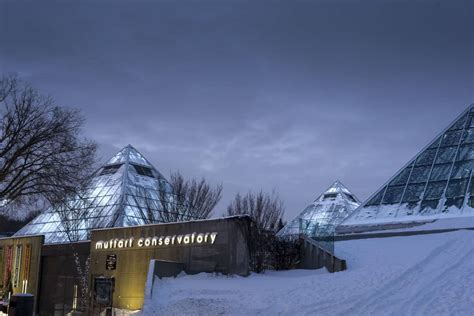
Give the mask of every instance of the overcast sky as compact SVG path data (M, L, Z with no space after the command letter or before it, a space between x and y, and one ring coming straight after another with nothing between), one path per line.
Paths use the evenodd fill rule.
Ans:
M87 120L85 134L99 144L99 158L103 161L129 143L141 151L164 175L178 169L187 177L205 177L213 183L224 183L224 196L216 214L220 214L237 191L276 189L286 204L286 219L293 217L335 180L339 179L362 200L368 197L474 100L474 24L473 1L152 1L94 1L28 2L0 0L0 73L15 72L61 104L81 109Z

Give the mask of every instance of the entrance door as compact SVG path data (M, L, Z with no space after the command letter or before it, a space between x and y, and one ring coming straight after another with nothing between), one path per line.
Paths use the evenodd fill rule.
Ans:
M113 297L115 282L115 278L109 278L101 276L94 276L93 279L93 314L96 315L100 314L103 315L104 310L106 315L112 315Z

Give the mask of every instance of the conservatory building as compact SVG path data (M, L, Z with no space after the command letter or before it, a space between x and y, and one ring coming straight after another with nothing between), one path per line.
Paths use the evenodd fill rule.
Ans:
M183 271L190 274L205 272L245 275L249 273L249 256L248 239L251 223L249 217L242 216L213 219L195 219L186 205L177 205L169 183L159 171L136 149L128 145L97 170L85 193L68 201L60 207L48 209L30 222L10 238L0 239L0 297L21 293L35 294L35 311L42 315L65 315L79 308L81 296L80 282L86 282L90 290L88 295L89 313L98 315L111 307L135 311L143 306L147 278L173 276Z
M193 219L185 207L172 207L174 200L169 183L161 173L140 153L129 144L97 170L86 192L60 208L50 208L17 232L14 236L34 235L39 234L44 235L46 244L90 240L90 231L99 228L125 227L172 221L180 221Z

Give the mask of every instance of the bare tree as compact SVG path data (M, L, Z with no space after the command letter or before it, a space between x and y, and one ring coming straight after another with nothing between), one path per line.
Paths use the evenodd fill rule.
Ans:
M222 196L222 184L213 187L203 178L199 180L187 180L178 172L171 174L169 185L166 181L160 184L160 198L163 210L162 220L166 222L175 221L180 221L194 219L202 219L209 218L212 214L213 210L220 200Z
M171 175L171 185L173 192L177 198L177 202L187 207L192 218L203 219L208 218L212 215L212 211L222 198L222 184L217 185L214 187L207 183L206 179L202 178L199 180L191 179L193 180L185 180L183 176L178 172L176 172Z
M247 215L252 218L253 224L250 230L249 246L251 254L250 263L252 270L259 273L271 268L280 268L279 262L281 261L275 246L280 244L279 240L275 236L284 213L284 203L274 191L270 194L261 191L257 193L249 191L245 196L237 194L234 199L229 205L227 209L227 215Z
M55 105L53 99L43 95L26 83L13 76L0 77L0 109L1 113L0 132L0 202L1 212L16 216L15 211L20 208L33 210L40 206L44 209L48 205L53 207L59 223L58 234L64 234L71 248L79 279L81 295L81 303L85 305L88 298L88 274L89 258L81 259L76 247L76 242L81 240L85 231L87 208L82 204L87 203L87 199L81 197L87 188L92 174L96 148L95 144L81 137L81 130L84 121L78 111Z
M80 310L87 311L89 300L89 296L90 292L89 285L90 255L80 255L78 241L91 239L86 235L90 233L89 229L91 223L88 222L88 211L93 208L98 207L98 205L94 205L85 197L90 195L88 186L92 178L89 178L75 193L74 197L67 196L61 200L63 202L53 201L55 213L58 216L60 225L58 233L62 234L69 243L68 244L71 251L78 280L79 290L79 304L72 305Z
M164 222L168 223L173 222L184 221L188 219L186 204L183 199L182 195L175 194L172 187L166 180L162 179L159 183L160 207L160 215L156 222Z
M51 98L42 95L36 90L27 84L21 81L16 76L0 77L0 109L1 113L0 132L0 197L1 211L11 214L21 207L33 205L39 201L45 200L53 204L61 203L65 196L71 196L76 194L78 185L83 184L85 178L91 174L95 155L96 145L80 136L83 120L78 111L55 105Z
M277 231L279 222L284 213L284 204L283 202L274 191L270 194L261 191L257 193L249 192L243 196L237 194L234 199L227 208L227 215L249 215L254 221L260 232L265 233L271 232L275 233Z

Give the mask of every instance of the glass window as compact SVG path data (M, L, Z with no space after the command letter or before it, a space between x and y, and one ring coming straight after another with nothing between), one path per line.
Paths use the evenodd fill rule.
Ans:
M474 165L474 160L472 160L468 161L456 162L454 165L451 177L451 179L453 179L467 178L470 176L472 169Z
M402 202L414 202L419 201L425 187L425 184L411 184L407 186Z
M441 145L442 146L449 146L458 145L458 144L461 134L462 131L457 130L459 131L449 131L444 134L442 138Z
M464 128L465 122L468 115L468 113L467 113L464 115L459 119L451 126L449 130L459 130Z
M384 187L368 201L366 205L368 206L375 205L379 205L381 201L383 194L385 190L385 187Z
M471 194L469 195L474 197L474 179L471 178L471 181L470 181L468 193Z
M438 208L439 200L423 200L420 207L420 213L429 213L433 210L435 210Z
M451 147L448 147L440 148L437 155L436 162L437 163L444 163L451 162L453 161L456 154L457 147L455 146Z
M428 178L431 167L432 166L424 166L422 167L417 167L413 168L412 174L411 174L409 183L415 183L426 182Z
M463 135L462 144L474 143L474 128L469 128L471 129L465 130Z
M428 183L424 197L424 199L439 199L442 195L446 186L447 182L448 181L439 181L435 182L430 182Z
M463 145L461 146L460 146L458 155L457 156L456 160L460 161L461 160L469 160L474 159L474 146L472 145Z
M406 184L407 181L409 177L411 169L411 167L408 167L399 173L390 183L390 185L399 185Z
M352 202L357 202L353 196L349 194L344 193L344 196Z
M436 153L437 149L428 149L419 155L419 156L416 162L416 164L417 166L422 165L429 165L431 166L435 158Z
M448 185L446 192L446 196L447 198L460 197L464 196L466 192L467 182L468 184L468 179L461 179L457 180L451 180Z
M329 194L325 194L323 197L324 200L328 199L331 200L335 200L337 196L337 193L327 193Z
M433 149L431 148L437 149L439 145L440 141L442 137L440 137L434 141L428 148Z
M474 197L470 197L468 201L468 203L469 207L474 208Z
M474 127L474 114L472 109L471 112L469 116L468 123L467 127Z
M389 186L384 196L382 204L395 204L400 202L403 193L404 187L405 186Z
M446 180L449 178L449 174L451 169L451 164L441 164L439 165L435 165L432 171L430 180Z
M464 200L464 198L447 198L444 205L442 212L448 212L448 210L450 207L454 207L460 209L462 208Z
M127 201L128 205L133 206L137 206L136 199L136 197L129 195L127 195Z

